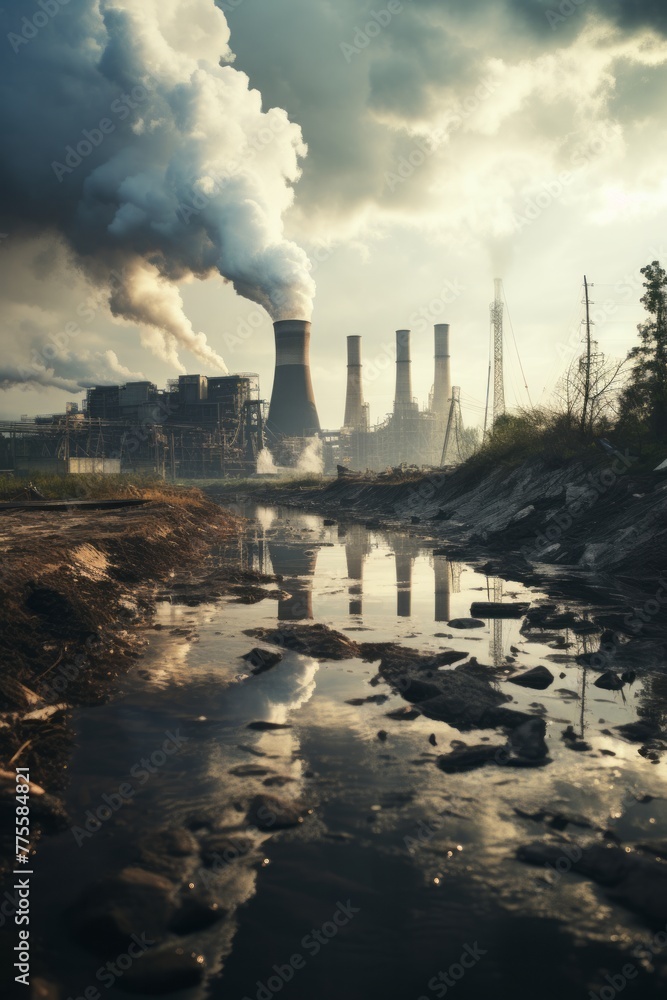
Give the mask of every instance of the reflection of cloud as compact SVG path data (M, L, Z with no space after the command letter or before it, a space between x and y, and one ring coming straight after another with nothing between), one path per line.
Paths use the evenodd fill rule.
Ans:
M265 507L257 507L255 513L255 517L261 527L264 531L268 531L273 524L276 518L276 511L271 508Z
M288 652L283 662L266 673L233 686L229 689L225 709L236 719L260 720L281 723L288 721L288 715L310 700L315 690L315 676L319 667L318 660Z

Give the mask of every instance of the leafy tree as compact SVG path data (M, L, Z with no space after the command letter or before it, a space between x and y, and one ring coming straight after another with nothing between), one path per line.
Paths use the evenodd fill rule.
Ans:
M628 359L632 367L630 382L623 394L621 405L621 422L625 427L647 432L655 439L664 440L667 435L667 272L660 265L659 261L654 261L640 271L645 277L644 287L647 291L641 300L650 318L638 327L640 343L629 352Z

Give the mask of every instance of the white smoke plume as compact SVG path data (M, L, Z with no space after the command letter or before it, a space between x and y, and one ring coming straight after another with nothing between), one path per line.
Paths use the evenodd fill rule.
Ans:
M142 342L180 371L179 349L187 349L210 367L226 370L225 362L185 316L177 282L221 273L240 294L264 306L273 318L310 318L314 288L307 254L284 236L283 215L292 203L301 160L307 152L299 129L280 108L263 111L260 92L250 89L247 75L233 68L227 21L211 0L45 0L49 21L30 19L24 0L6 0L3 12L11 46L0 67L0 118L5 154L0 170L0 222L11 235L53 233L64 239L89 279L106 291L113 314L142 328ZM119 285L108 282L110 273L123 275Z
M27 389L42 388L54 388L74 394L79 394L81 390L97 385L112 385L122 381L133 381L146 379L142 372L132 372L120 363L114 351L94 352L85 351L78 355L66 350L54 352L51 363L34 353L32 359L23 364L0 364L0 388L5 390L16 387Z

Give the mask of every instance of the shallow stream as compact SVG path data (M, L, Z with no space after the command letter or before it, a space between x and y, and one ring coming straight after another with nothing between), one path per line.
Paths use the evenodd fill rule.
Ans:
M107 988L95 976L101 963L77 945L66 916L82 889L104 873L128 862L137 843L168 827L200 829L216 826L253 840L253 851L227 863L223 872L226 918L184 940L206 968L203 984L182 996L263 1000L278 994L293 1000L416 1000L435 997L587 998L591 987L618 973L631 949L649 935L640 919L610 902L598 887L574 875L529 868L515 860L516 847L545 836L545 824L517 815L549 809L614 832L624 842L656 841L667 836L666 766L640 757L637 746L613 735L615 725L633 721L646 701L665 706L667 685L647 674L617 694L594 687L597 675L577 664L576 655L598 647L599 636L578 637L564 631L535 643L521 632L521 620L492 621L475 630L449 628L449 620L469 616L473 600L540 601L545 595L517 584L501 583L448 560L441 543L345 523L325 526L321 518L279 509L244 507L248 525L234 549L243 566L283 575L284 597L250 605L224 599L198 605L162 602L144 654L109 704L80 711L66 807L76 825L127 781L135 793L90 836L69 832L41 840L35 861L37 929L49 958L50 977L63 984L62 997L81 997L92 983L103 996L121 996L122 976ZM259 643L244 631L278 622L321 622L359 641L393 641L425 652L453 648L499 668L548 666L556 680L546 691L533 691L499 680L517 708L545 717L551 764L544 768L511 770L494 764L470 773L446 775L434 763L453 741L504 743L497 730L466 734L424 717L402 722L386 716L406 703L377 678L377 665L355 660L323 662L287 651L278 667L253 677L242 656ZM274 835L244 830L245 804L262 791L305 800L310 811L302 825ZM656 976L642 971L626 992L640 1000L663 994ZM592 746L589 752L574 752L560 737L568 724ZM177 749L148 770L140 764L174 736ZM292 728L263 732L246 728L256 720L288 724ZM348 704L377 694L381 703Z

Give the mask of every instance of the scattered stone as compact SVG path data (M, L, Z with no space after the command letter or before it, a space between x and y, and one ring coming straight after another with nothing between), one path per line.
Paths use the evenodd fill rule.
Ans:
M304 808L300 802L284 800L265 794L258 794L251 802L246 817L248 823L263 831L272 831L294 827L303 822L303 816Z
M276 775L267 778L261 783L267 787L283 787L296 781L296 779L288 776Z
M592 746L586 741L577 736L572 725L570 725L561 733L561 738L568 748L574 751L581 752L587 752L592 750Z
M437 740L435 734L430 734L429 738L429 742L433 747L437 746Z
M510 683L516 684L523 687L531 688L537 690L544 690L550 686L554 680L553 674L544 666L538 666L524 673L509 679Z
M265 650L259 647L256 647L242 657L253 666L252 675L258 675L271 669L282 661L283 657L281 653Z
M407 707L403 707L386 713L386 717L399 721L412 721L421 716L421 712L415 709L411 709Z
M377 738L381 741L383 742L387 740L388 735L387 731L383 730L379 730L377 734Z
M493 602L474 602L471 606L470 612L472 617L476 619L512 619L519 618L526 614L530 607L530 602L516 602L512 603L508 602L501 603Z
M213 833L204 838L201 845L201 854L202 860L206 866L217 868L225 864L230 864L251 852L254 846L253 841L244 837L233 837L227 834L219 833Z
M610 899L652 922L663 924L667 919L667 866L663 862L627 852L623 847L591 843L581 848L573 842L558 843L535 843L520 847L517 852L517 859L528 864L540 866L551 865L557 866L566 858L571 871L585 876L602 886Z
M402 696L408 701L415 703L420 703L438 698L441 693L440 687L434 684L416 679L412 679L406 678L400 689Z
M485 744L481 744L474 746L457 749L448 754L440 756L437 761L437 766L446 773L450 774L467 772L478 769L497 758L498 751L503 749Z
M658 723L652 720L638 720L638 721L615 727L618 733L631 742L643 743L654 739L658 739L665 736L665 734Z
M249 777L263 777L270 773L270 769L256 765L239 765L229 770L229 773L236 776Z
M156 995L168 994L200 985L205 976L205 965L201 956L181 946L171 945L164 948L151 948L132 964L117 981L117 987L123 991L135 994Z
M348 700L344 703L356 707L372 703L379 705L384 704L390 696L382 694L380 695L374 695L363 698L356 698Z
M158 831L152 831L139 842L139 857L141 866L146 868L173 881L180 881L184 876L188 867L188 860L198 853L199 847L197 839L189 829L177 828L170 828Z
M259 628L247 630L245 634L261 639L266 642L294 652L315 657L322 660L342 660L356 658L360 655L359 645L345 635L332 629L325 625L319 623L314 625L286 624L276 628Z
M595 686L601 689L611 691L617 691L622 690L625 685L625 681L612 671L607 670L595 682Z
M164 939L168 927L176 912L176 904L173 883L165 877L138 867L128 867L116 875L107 877L85 891L73 908L72 917L77 937L86 948L95 954L112 957L128 949L134 935L144 934L158 942Z
M544 719L532 719L513 730L510 736L510 744L517 757L529 761L544 761L548 754L548 748L545 741L546 725Z
M486 627L485 622L475 618L459 618L448 622L448 627L463 630L482 628Z
M251 730L260 731L269 731L290 729L293 727L289 724L282 724L265 721L256 721L248 724L246 728Z
M189 888L182 891L178 908L169 925L170 930L179 935L186 935L206 929L224 917L227 913L210 893L200 890L191 890Z

